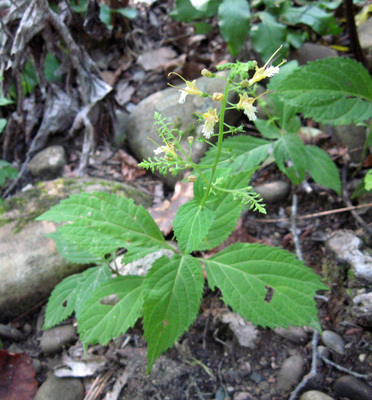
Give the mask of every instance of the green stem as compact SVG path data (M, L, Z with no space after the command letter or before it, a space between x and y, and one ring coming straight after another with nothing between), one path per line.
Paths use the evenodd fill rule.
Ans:
M366 138L362 151L360 163L353 175L355 176L362 168L363 167L363 163L366 157L370 141L372 144L372 118L370 121L369 127L367 131L367 135Z
M214 162L211 175L204 195L200 205L203 206L207 200L212 187L212 185L217 167L220 157L222 149L223 138L224 130L224 119L227 100L229 89L230 82L231 81L227 80L225 89L224 96L221 106L219 121L219 128L217 148L216 156Z

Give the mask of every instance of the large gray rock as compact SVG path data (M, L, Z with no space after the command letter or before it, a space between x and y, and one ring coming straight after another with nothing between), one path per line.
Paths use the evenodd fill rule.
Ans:
M211 108L219 110L220 103L209 98L203 98L193 95L188 95L184 104L179 104L180 93L178 89L168 88L159 92L155 93L141 101L132 112L129 118L127 130L127 135L128 143L133 153L139 161L150 158L154 159L154 150L156 146L152 141L148 139L150 137L159 144L163 144L159 138L158 133L154 127L154 113L157 112L161 114L163 118L168 118L168 122L172 122L184 132L183 138L181 143L186 152L189 153L189 145L187 141L187 136L193 136L195 139L201 136L202 124L198 124L196 119L193 113L197 112L202 113L206 112ZM223 92L225 87L225 81L221 79L212 79L203 77L197 80L196 85L199 90L212 94L215 92ZM205 152L208 144L195 141L193 148L193 161L198 162ZM159 175L168 185L173 186L178 179L170 175L165 176ZM236 119L236 113L231 113L227 117L228 123L233 124ZM182 82L178 85L183 88L186 85Z
M337 52L329 47L317 44L311 43L304 43L301 48L292 53L289 58L291 60L295 59L298 60L299 64L302 65L306 64L308 62L331 57L336 57L338 56Z
M80 179L61 179L35 185L32 189L16 195L6 201L5 205L9 211L0 216L0 321L14 317L30 309L46 298L57 284L66 277L85 269L86 265L75 265L61 257L55 247L55 243L44 235L56 230L56 224L48 221L34 221L37 217L64 198L71 194L85 191L92 192L96 190L112 192L134 199L137 204L150 205L150 198L133 187L121 183L94 179L84 178Z

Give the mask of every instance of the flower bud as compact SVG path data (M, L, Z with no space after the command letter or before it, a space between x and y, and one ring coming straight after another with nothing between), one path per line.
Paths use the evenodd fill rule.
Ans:
M204 68L203 70L202 68L201 75L205 77L210 78L214 76L214 74L208 70Z
M249 87L250 85L249 80L246 79L246 80L241 81L240 84L241 87Z
M191 145L194 141L194 137L192 136L188 136L187 139L188 143Z
M223 101L224 97L224 95L225 94L221 93L216 92L218 93L213 93L212 99L215 101Z
M187 178L189 182L196 182L197 178L197 177L193 175L189 175Z

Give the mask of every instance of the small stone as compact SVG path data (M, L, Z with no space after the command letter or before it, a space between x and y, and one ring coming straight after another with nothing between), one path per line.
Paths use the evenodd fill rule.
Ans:
M236 336L240 345L251 349L255 349L255 343L257 339L259 333L257 329L251 322L244 319L236 313L228 312L222 315L222 321L229 324L229 326Z
M330 352L329 351L327 347L323 346L318 346L317 349L319 356L319 358L317 358L317 367L319 368L323 367L324 363L320 357L322 357L321 356L326 358L329 359Z
M40 339L40 347L44 354L48 354L55 353L63 349L63 347L69 344L74 343L77 339L77 335L75 327L72 325L65 325L49 329L44 331Z
M284 328L275 328L275 333L284 338L295 344L306 344L309 338L307 334L304 330L303 328L290 326L288 329Z
M58 177L62 175L66 162L65 152L63 146L50 146L36 154L31 160L28 165L28 169L33 176L39 177L43 179L50 180Z
M342 337L336 333L328 330L327 330L323 332L322 336L322 340L325 346L326 346L331 350L341 355L345 355L345 343Z
M257 193L261 195L265 203L276 203L284 200L288 198L288 195L290 191L291 186L289 182L285 181L276 181L274 182L270 182L255 186L254 189Z
M256 400L257 398L252 396L249 392L238 392L240 393L235 393L233 400Z
M301 395L300 400L333 400L335 399L321 392L315 390L311 390L311 391L306 392Z
M277 386L278 390L282 392L286 392L290 390L294 385L298 384L305 372L305 362L303 358L299 355L293 355L285 360L279 371L277 381Z
M52 373L47 379L41 386L36 394L34 400L82 400L84 397L84 387L80 379L70 378L58 378Z
M350 400L372 400L372 388L368 385L356 378L351 376L343 376L338 379L335 383L334 388L337 396L344 398L346 397Z
M372 326L372 292L368 293L357 295L353 300L353 304L351 308L351 314L356 318L356 322L361 325L366 326Z

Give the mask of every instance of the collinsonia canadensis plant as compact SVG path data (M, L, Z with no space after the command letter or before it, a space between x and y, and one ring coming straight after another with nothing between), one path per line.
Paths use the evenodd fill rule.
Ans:
M243 127L233 127L225 123L225 111L230 108L241 110L251 120L256 120L256 101L260 98L254 94L256 83L278 73L280 65L273 66L274 56L261 68L255 61L244 63L237 62L220 66L218 70L230 70L226 79L204 70L201 74L212 79L225 79L226 84L224 93L204 93L198 89L196 82L185 81L185 87L181 88L180 105L186 101L188 96L210 97L220 104L220 111L213 107L204 113L197 114L203 126L203 140L210 142L215 156L207 155L209 161L198 165L193 162L191 156L195 140L188 137L190 151L185 151L179 143L183 133L156 113L156 125L163 144L154 149L154 158L145 161L140 165L153 171L177 174L186 168L194 171L187 179L193 183L194 198L179 208L173 224L178 247L168 244L150 214L141 206L135 205L131 199L103 193L73 195L40 216L37 220L51 220L57 222L68 222L51 235L62 255L74 262L97 264L84 272L68 277L54 289L47 306L44 328L49 328L75 313L81 340L85 345L99 343L104 344L124 333L142 316L145 336L148 346L148 372L156 359L179 339L194 321L199 309L205 283L212 289L219 288L224 302L243 317L262 327L311 326L321 331L314 299L315 291L327 289L316 275L291 253L281 249L259 244L235 243L209 258L202 258L197 255L221 244L232 232L243 209L248 206L251 210L265 212L265 206L249 184L253 171L263 159L262 154L254 154L248 164L239 159L239 147L235 144L235 153L227 152L223 145L225 134L235 135L243 132ZM117 250L125 248L123 263L129 263L164 248L172 255L158 258L145 276L130 275L122 276L109 267L108 261L115 257ZM235 103L228 102L228 95L231 90L238 93L240 99ZM263 139L251 138L252 153ZM263 145L269 147L270 141Z

